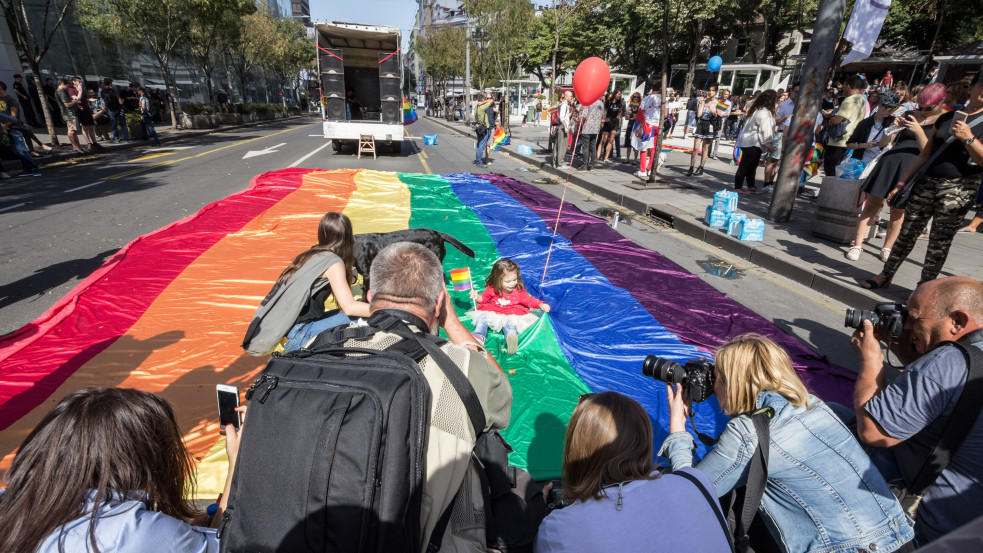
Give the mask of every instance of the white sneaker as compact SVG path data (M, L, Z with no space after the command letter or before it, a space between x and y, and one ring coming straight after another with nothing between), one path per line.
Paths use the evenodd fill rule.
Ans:
M10 179L12 178L8 173L4 172L0 172L0 178L2 178L4 180Z
M886 236L886 230L882 228L878 227L875 232L875 238L882 238Z
M848 260L855 261L859 260L863 250L861 246L852 246L845 255Z
M637 171L634 173L634 177L635 176L642 179L647 179L648 175L645 173L641 171Z

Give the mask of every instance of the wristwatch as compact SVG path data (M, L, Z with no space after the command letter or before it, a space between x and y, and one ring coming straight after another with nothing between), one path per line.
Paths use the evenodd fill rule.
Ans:
M972 144L976 139L975 137L971 137L969 138L964 140L964 144L968 146Z

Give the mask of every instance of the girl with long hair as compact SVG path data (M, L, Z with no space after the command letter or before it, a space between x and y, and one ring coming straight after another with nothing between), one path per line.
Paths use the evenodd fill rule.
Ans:
M546 312L550 311L550 305L533 297L527 292L521 274L519 266L515 261L505 258L495 262L485 282L486 289L480 294L473 289L470 294L477 306L472 318L476 325L473 335L484 344L488 328L504 332L507 355L515 355L518 345L518 335L537 321L538 317L530 313L530 309L541 309Z
M284 270L257 310L247 331L243 346L249 353L260 355L276 349L286 335L283 351L291 351L303 347L324 330L350 323L355 317L369 317L369 304L355 299L354 289L356 293L362 292L355 273L354 238L350 219L342 213L329 212L321 218L318 228L318 242L295 258Z
M666 475L653 462L653 430L648 414L635 400L614 391L583 396L567 424L562 463L562 498L566 508L552 511L541 523L534 546L535 552L660 551L677 551L688 550L712 553L730 552L728 538L718 520L720 505L714 498L712 482L697 470L690 468Z
M719 498L748 483L748 466L759 444L752 416L767 416L769 433L766 478L764 495L756 511L780 551L841 553L854 552L861 543L866 550L885 553L914 550L909 544L915 532L883 477L846 426L823 401L807 392L786 351L772 340L756 334L744 334L716 349L713 391L722 410L732 418L711 451L695 466L713 482ZM694 440L686 430L687 402L680 385L666 385L670 412L670 432L659 453L669 459L674 470L693 466Z
M636 162L638 159L638 151L633 149L631 143L633 127L642 98L640 93L635 92L630 96L625 117L628 123L624 138L624 143L626 151L625 163L632 164L632 153L634 152Z
M0 493L0 551L24 553L100 552L131 553L162 550L172 553L218 552L220 543L215 531L189 525L200 514L188 498L193 495L195 462L183 442L171 406L158 395L132 389L94 388L77 391L59 402L22 443L6 476L7 488ZM226 428L226 442L229 464L225 489L211 524L215 528L223 517L237 454L239 433L231 425Z
M755 175L762 156L764 152L770 153L773 148L773 137L775 133L775 116L777 93L769 89L762 93L748 109L743 132L740 137L739 146L741 150L740 161L738 168L735 174L735 188L739 193L743 193L743 187L746 181L749 192L757 194L758 190L755 185Z

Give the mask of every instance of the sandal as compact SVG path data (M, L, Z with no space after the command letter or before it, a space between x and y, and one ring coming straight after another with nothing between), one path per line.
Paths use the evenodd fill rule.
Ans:
M858 261L863 251L862 246L854 245L847 252L845 256L849 260L854 261Z
M869 279L863 282L862 285L863 288L871 290L876 289L881 289L889 287L891 282L889 278L880 283L875 280L876 276L875 278Z
M882 262L887 262L890 256L891 252L891 248L885 248L887 247L880 249L880 253L879 257Z

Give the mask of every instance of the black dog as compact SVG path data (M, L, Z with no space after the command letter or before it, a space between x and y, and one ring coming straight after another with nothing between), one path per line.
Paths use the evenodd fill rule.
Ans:
M415 228L385 233L377 233L355 234L354 239L354 247L355 265L358 271L363 277L363 286L366 291L370 289L369 272L373 260L380 250L391 244L399 242L414 242L422 245L429 249L442 261L446 253L445 242L450 244L466 255L473 258L475 253L464 244L449 234L425 228Z

